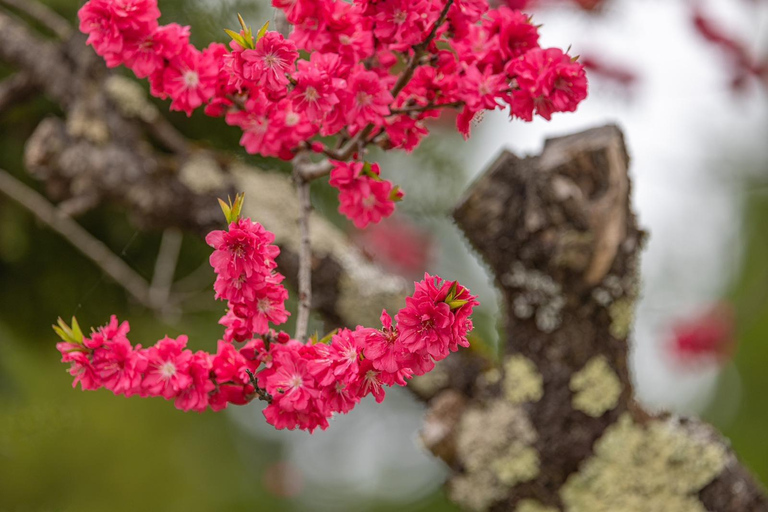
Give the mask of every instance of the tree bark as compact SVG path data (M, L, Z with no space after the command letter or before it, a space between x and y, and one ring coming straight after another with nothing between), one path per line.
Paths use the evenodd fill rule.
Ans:
M639 229L630 205L629 161L621 132L614 126L608 126L548 141L541 155L522 159L505 152L473 186L454 214L457 223L490 267L505 301L506 338L502 368L477 371L472 386L448 387L432 396L422 437L425 443L454 470L449 485L451 498L469 510L486 510L595 512L600 511L767 511L765 492L740 465L722 437L697 420L647 414L635 401L627 361L634 303L638 293L638 257L646 234Z

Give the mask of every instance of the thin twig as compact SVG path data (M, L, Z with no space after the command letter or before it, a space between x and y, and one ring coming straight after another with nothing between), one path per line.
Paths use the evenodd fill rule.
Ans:
M464 101L455 101L450 103L438 104L431 102L425 105L413 105L390 109L392 114L405 114L425 112L425 111L429 110L445 108L457 108L464 105Z
M44 26L63 40L69 39L73 33L73 28L67 20L45 5L35 0L0 0L0 5L9 7L30 17Z
M18 180L5 170L0 169L0 191L32 213L40 220L62 236L131 294L136 300L149 309L155 309L150 297L148 284L141 276L116 255L104 244L93 236L72 219L61 212L52 204L40 194Z
M150 300L155 304L157 309L163 309L166 304L168 304L177 263L180 252L183 239L183 234L179 229L173 228L169 228L164 231L154 269L153 277L149 291Z
M300 153L294 161L294 179L298 193L300 211L299 216L300 238L298 286L299 300L295 338L300 341L304 341L307 331L312 299L311 273L312 258L309 229L309 218L311 210L310 182L304 178L303 166L307 164L307 157L306 153Z
M401 91L405 88L410 81L422 57L431 43L436 38L438 28L445 22L450 8L454 0L448 0L436 22L432 28L427 38L421 43L413 47L414 53L409 62L407 67L401 75L390 93L395 99Z
M331 163L327 160L315 163L306 163L301 166L300 171L302 180L309 182L329 174L333 167Z

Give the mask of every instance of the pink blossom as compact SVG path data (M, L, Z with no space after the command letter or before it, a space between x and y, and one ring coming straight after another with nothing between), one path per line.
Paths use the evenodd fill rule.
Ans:
M154 93L160 92L161 97L169 96L172 100L171 109L185 112L189 117L196 108L201 106L214 96L216 88L220 63L214 60L215 51L211 49L201 52L189 44L184 50L169 62L160 79L157 74L152 75L154 83ZM161 84L157 81L162 80Z
M181 53L189 43L190 28L173 23L168 25L158 27L152 32L148 34L141 34L142 37L127 43L123 55L127 67L133 71L138 78L145 78L164 69L165 63Z
M112 67L119 65L123 62L123 49L124 39L128 34L137 39L141 39L155 30L160 13L155 0L89 0L78 12L80 23L79 27L81 31L89 36L86 43L93 46L96 52L107 59Z
M389 91L375 72L367 71L361 67L353 70L349 75L343 109L347 111L346 118L348 122L361 126L368 124L381 125L384 117L390 113L389 106L393 100Z
M383 325L381 330L370 330L365 340L365 355L366 359L371 360L374 367L379 370L391 373L395 373L401 366L406 356L406 352L402 344L399 340L399 335L397 329L392 327L392 320L388 313L384 310L381 316L381 321Z
M189 372L189 367L193 354L190 350L186 350L187 336L182 335L175 339L165 337L152 347L145 350L145 355L147 362L147 366L142 383L142 396L162 396L167 399L175 398L185 389L193 384L193 379Z
M186 411L195 410L193 411L202 412L207 408L209 401L209 395L216 387L214 383L210 378L211 363L211 359L210 355L202 351L198 351L192 355L187 366L187 370L190 380L190 384L184 388L176 395L174 403L175 407L181 410Z
M258 365L249 360L239 351L235 347L232 343L220 340L218 343L218 350L216 355L212 360L212 369L219 383L231 382L235 383L246 384L250 383L250 377L248 372L255 373Z
M332 108L340 102L337 92L346 87L346 81L335 77L334 73L338 67L338 55L325 54L317 52L312 54L309 61L302 60L298 62L298 71L295 76L296 84L291 95L293 106L297 112L305 112L311 121L319 123Z
M286 74L294 71L294 64L299 54L293 41L285 40L279 32L269 31L256 44L254 50L246 49L241 52L243 80L255 82L270 91L284 91L285 87L289 80Z
M284 350L275 355L271 373L266 379L265 389L269 392L275 402L279 402L281 409L288 411L305 411L309 406L310 400L318 396L318 392L314 379L307 368L307 360L296 350Z
M552 113L574 111L587 94L587 79L582 65L574 61L560 50L555 48L545 49L535 49L528 52L521 57L509 63L507 67L509 75L514 75L519 89L512 92L511 111L513 115L528 121L532 120L534 111L547 120L551 119Z
M74 377L72 388L76 387L79 382L82 390L95 390L102 387L102 382L98 374L93 367L92 363L87 350L83 346L65 342L58 342L56 347L62 355L61 362L70 363L69 374Z
M138 345L135 350L127 338L121 336L108 340L99 348L94 351L92 358L94 370L98 375L104 387L116 394L122 394L130 396L139 392L142 379L142 373L148 364Z
M379 177L380 171L378 164L366 164L362 162L341 162L331 161L334 166L331 172L330 184L339 190L339 198L340 202L339 211L350 219L359 230L371 223L377 223L394 212L395 206L394 201L402 198L402 192L394 188L392 183Z
M353 387L353 393L361 397L371 394L373 395L377 403L381 403L384 399L385 395L384 383L382 379L382 372L374 367L371 361L367 359L361 362L358 379L351 384Z

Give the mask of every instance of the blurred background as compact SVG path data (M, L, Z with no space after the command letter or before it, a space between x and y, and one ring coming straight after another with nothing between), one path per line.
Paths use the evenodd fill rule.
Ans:
M466 143L446 120L413 155L374 155L390 179L408 191L396 217L380 226L357 233L337 215L332 191L319 185L313 192L316 208L349 234L369 255L390 270L413 279L425 270L458 279L481 297L476 324L479 339L492 350L499 336L498 297L486 272L451 221L449 212L468 185L504 148L521 155L540 152L544 139L611 122L623 128L632 159L633 199L641 225L651 233L642 261L642 297L637 310L632 363L639 399L650 408L704 416L729 436L737 453L763 482L768 482L768 143L768 4L759 0L608 0L512 1L527 5L542 28L542 45L573 48L590 67L590 96L575 114L560 114L551 121L511 122L503 111L486 116ZM182 413L163 401L117 398L105 391L84 393L74 389L54 347L56 339L49 326L59 317L77 316L83 326L104 324L111 313L131 321L133 341L150 344L164 335L189 334L193 348L215 349L222 307L210 294L175 318L161 320L135 303L95 265L14 202L0 194L0 511L72 510L85 511L157 510L190 512L212 510L284 510L427 511L454 510L442 492L443 466L417 446L422 408L405 392L392 391L383 405L365 401L350 414L334 420L329 431L312 434L276 431L263 422L260 403L219 413ZM224 41L223 27L235 27L237 11L251 21L274 18L266 0L160 0L163 20L192 25L194 42ZM77 220L150 281L163 233L136 230L122 210L105 205ZM27 174L22 164L24 143L42 118L58 108L42 96L0 111L0 166L40 192L44 189ZM186 135L239 155L238 131L200 114L167 116ZM196 235L184 234L176 278L192 274L206 261L210 250ZM60 14L73 22L81 0L45 0ZM14 72L0 61L0 80Z

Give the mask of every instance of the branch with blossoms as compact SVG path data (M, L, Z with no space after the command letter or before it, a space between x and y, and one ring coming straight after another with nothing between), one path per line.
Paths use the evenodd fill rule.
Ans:
M223 410L230 404L243 405L257 398L269 402L263 413L268 422L278 428L313 430L327 428L329 418L336 413L347 413L366 395L373 395L379 403L384 399L386 386L404 386L411 377L424 375L449 354L469 345L467 336L472 327L471 312L478 303L465 287L427 274L393 319L384 310L381 329L358 326L353 330L341 329L306 343L272 327L285 323L289 315L284 303L289 296L275 262L280 249L272 243L275 236L253 221L239 216L243 199L240 195L233 204L221 204L229 222L228 229L210 232L205 241L215 249L209 260L217 276L214 286L216 298L227 302L227 313L219 320L226 330L215 354L186 349L187 337L163 338L148 349L128 341L129 322L118 323L116 316L86 337L74 318L70 326L60 319L54 329L62 340L57 346L74 379L73 385L89 391L104 387L117 395L166 398L185 411Z
M490 11L485 0L424 0L415 4L402 2L273 1L294 28L288 39L264 26L255 33L240 17L241 31L227 31L232 40L228 47L214 42L201 52L189 43L189 27L157 24L160 12L154 0L121 1L89 0L80 11L80 29L88 35L88 42L110 67L125 65L140 78L148 78L153 96L171 99L170 109L191 113L198 108L244 130L240 143L250 153L294 161L296 181L302 201L302 239L306 239L308 182L330 174L330 183L339 189L340 209L360 229L391 214L404 192L382 177L378 166L365 160L367 146L375 141L380 147L412 151L428 133L424 121L437 117L445 106L461 106L457 127L467 138L472 120L484 111L509 106L511 116L531 121L535 112L548 120L554 112L573 111L586 96L586 80L582 66L558 49L541 49L538 44L538 29L525 14L505 7ZM302 242L300 258L300 305L297 333L306 333L309 287L309 247ZM308 152L331 156L329 160L310 164ZM331 136L336 142L333 149L324 141ZM310 56L301 60L300 50Z

